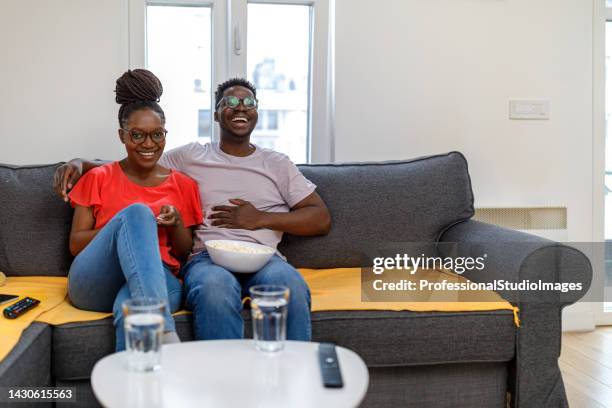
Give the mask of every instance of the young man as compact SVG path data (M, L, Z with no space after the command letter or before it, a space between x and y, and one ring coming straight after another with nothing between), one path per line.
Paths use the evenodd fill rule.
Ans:
M242 297L246 296L251 286L263 284L280 284L290 288L290 299L288 310L287 337L293 340L311 340L310 312L310 293L299 272L277 254L256 274L234 274L214 264L205 250L204 241L215 239L232 239L259 243L276 248L284 232L296 235L324 235L330 231L330 215L323 201L315 191L315 185L308 181L285 155L250 144L250 136L258 121L256 90L247 80L236 78L220 84L215 94L215 119L221 129L220 142L203 145L192 143L164 153L159 163L163 166L178 170L190 176L198 183L206 222L196 230L192 257L180 271L184 280L185 306L194 312L194 330L196 339L230 339L243 338ZM72 187L82 172L97 164L76 159L58 169L54 182L55 190L64 197L67 189Z

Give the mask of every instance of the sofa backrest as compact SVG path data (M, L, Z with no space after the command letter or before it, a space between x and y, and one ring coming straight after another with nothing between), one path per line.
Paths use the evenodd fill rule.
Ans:
M318 268L364 266L363 255L371 247L385 243L402 242L435 243L442 232L451 225L470 218L473 214L473 196L466 161L462 153L452 152L447 154L402 161L379 163L336 164L299 166L304 175L317 185L317 191L325 201L332 215L332 231L325 237L299 237L286 235L278 248L295 267ZM0 271L15 276L37 275L66 276L72 259L68 249L68 239L73 210L52 192L52 177L59 164L36 166L17 166L0 165Z
M371 266L365 254L384 243L435 243L443 231L452 225L472 217L474 213L472 188L465 157L461 153L452 152L447 154L419 158L408 161L344 164L306 165L298 166L304 175L317 185L317 191L326 203L332 216L332 228L330 233L323 237L298 237L285 234L279 249L294 266L312 268ZM433 248L424 246L420 249L413 248L416 256Z
M36 166L17 166L0 165L0 271L10 275L24 276L33 275L63 276L67 274L72 259L68 249L68 239L72 216L72 208L61 200L52 190L52 179L58 164Z

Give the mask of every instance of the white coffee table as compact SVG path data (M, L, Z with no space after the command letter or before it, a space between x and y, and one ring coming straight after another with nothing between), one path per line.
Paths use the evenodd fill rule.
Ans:
M317 354L318 343L287 341L283 351L271 354L255 350L252 340L220 340L216 341L198 341L162 346L162 369L148 373L135 373L127 370L124 352L112 354L98 361L92 372L91 381L94 392L101 404L107 408L170 407L174 408L203 407L313 407L317 408L334 407L357 407L367 392L369 378L366 366L358 354L338 346L337 351L345 387L338 389L327 389L322 386Z

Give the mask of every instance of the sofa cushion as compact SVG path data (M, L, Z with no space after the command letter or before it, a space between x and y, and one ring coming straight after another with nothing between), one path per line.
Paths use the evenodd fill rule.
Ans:
M362 311L341 312L323 312L313 314L313 341L332 342L355 351L360 355L369 367L421 365L468 362L502 362L512 360L515 354L515 340L516 330L512 311L503 310L499 311L463 312Z
M39 275L62 276L67 274L71 260L68 248L69 231L72 218L72 208L62 201L52 190L52 180L55 170L60 164L18 167L0 164L0 237L0 271L13 276Z
M453 152L447 154L421 158L413 160L375 163L307 165L298 166L304 175L317 185L317 191L329 208L332 219L331 233L323 237L299 237L286 234L278 248L294 266L301 268L328 268L369 266L366 259L362 259L364 252L374 246L391 243L434 243L445 228L472 217L474 213L471 183L465 158L461 153Z
M512 311L464 312L443 312L335 311L331 312L316 312L312 314L313 340L333 342L357 352L370 367L399 366L469 362L506 362L514 358L515 330ZM114 329L111 318L92 322L64 324L53 328L53 377L63 381L88 379L97 360L114 351ZM191 315L175 316L179 335L183 341L192 340ZM252 333L248 312L244 311L245 335L249 339Z

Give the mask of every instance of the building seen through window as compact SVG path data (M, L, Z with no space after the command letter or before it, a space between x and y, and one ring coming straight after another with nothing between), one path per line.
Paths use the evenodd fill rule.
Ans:
M295 152L293 156L297 156L305 163L305 140L299 136L305 135L306 125L308 118L308 108L307 99L303 96L307 94L308 81L306 77L298 78L291 78L277 71L275 58L266 58L256 64L251 76L253 83L257 89L257 97L259 101L259 120L252 137L253 142L261 147L273 149L290 155L292 144L302 151Z

